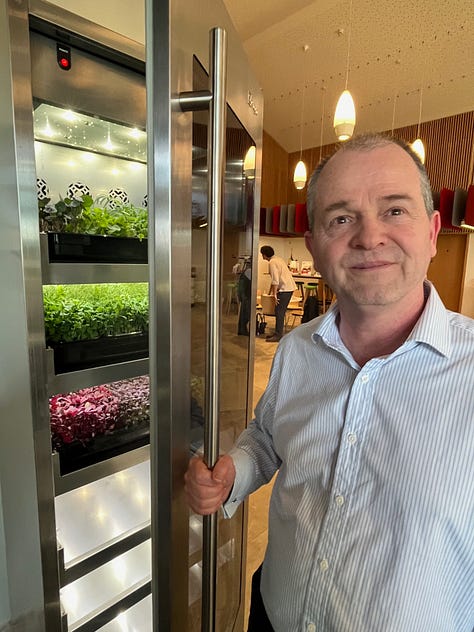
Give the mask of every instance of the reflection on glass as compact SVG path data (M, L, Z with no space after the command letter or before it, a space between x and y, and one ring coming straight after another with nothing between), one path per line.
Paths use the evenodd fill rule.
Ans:
M229 107L227 113L225 182L224 187L224 222L222 256L222 339L220 387L220 450L226 452L246 425L249 360L249 341L250 299L252 291L251 266L251 255L253 247L254 180L244 173L244 158L254 143ZM192 340L191 347L192 393L198 406L203 409L206 351L206 303L207 189L207 113L195 113L193 117L192 240L192 264L194 272L194 305L192 309ZM239 607L241 596L237 588L241 584L242 514L240 510L232 520L220 520L218 530L217 629L231 629ZM200 572L190 571L190 593L194 596L189 615L189 630L200 630L201 609L200 596ZM207 77L199 64L195 61L194 90L207 89ZM202 446L204 430L193 423L193 448Z

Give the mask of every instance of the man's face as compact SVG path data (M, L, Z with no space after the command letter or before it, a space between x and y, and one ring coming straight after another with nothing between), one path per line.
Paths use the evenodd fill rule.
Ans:
M439 213L428 218L421 193L419 174L416 166L406 152L396 145L387 145L368 151L347 151L336 154L326 165L320 176L316 193L313 235L306 234L306 245L313 256L316 268L342 302L359 305L378 305L407 304L415 298L419 301L422 285L430 260L436 253L436 240L440 225Z

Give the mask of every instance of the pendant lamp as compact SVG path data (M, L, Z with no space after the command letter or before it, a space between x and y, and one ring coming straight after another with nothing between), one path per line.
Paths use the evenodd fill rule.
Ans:
M303 129L304 107L305 96L306 86L306 81L303 86L302 99L301 119L300 124L300 158L295 168L293 179L294 184L296 189L299 190L303 189L305 187L307 178L307 172L305 164L302 160L302 141ZM309 51L309 47L306 43L303 47L303 52L306 53ZM305 82L305 76L304 79Z
M300 190L304 188L306 183L307 177L307 172L305 164L301 159L297 164L295 168L293 179L296 190Z
M356 120L355 105L352 97L349 91L346 88L341 95L338 101L334 117L334 127L337 138L341 141L348 140L352 136L354 129Z
M348 83L350 63L351 29L352 31L352 0L350 0L349 15L349 24L348 37L347 56L346 71L345 88L338 100L336 107L333 124L336 135L339 141L347 141L353 134L356 121L355 105L351 94L348 89ZM343 28L339 32L344 33Z
M248 150L245 156L243 167L244 177L248 179L254 179L255 177L256 152L256 148L253 144Z
M423 165L425 162L425 155L426 157L424 145L421 139L421 138L418 137L411 145L412 150L417 154L421 161Z
M419 158L423 165L425 162L425 158L426 154L424 145L420 137L420 131L422 108L422 102L423 90L424 89L420 88L419 116L418 120L417 137L415 141L411 144L411 148L414 152Z

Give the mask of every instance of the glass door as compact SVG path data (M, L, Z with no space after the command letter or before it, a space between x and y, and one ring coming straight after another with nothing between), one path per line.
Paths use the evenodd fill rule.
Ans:
M250 355L250 303L252 295L252 267L254 208L254 174L248 172L249 178L244 175L244 158L254 142L228 105L227 111L222 244L221 315L219 443L221 452L227 452L245 426L249 391ZM204 440L204 424L206 364L206 339L207 305L206 296L208 225L208 174L207 163L208 141L208 118L204 112L193 113L192 144L192 245L191 258L193 305L191 312L191 452L201 452ZM217 597L216 630L230 630L237 616L242 600L240 588L243 559L244 520L241 510L233 520L218 519L217 566ZM190 567L190 630L200 630L202 602L200 585L201 559ZM195 57L193 65L193 83L195 91L205 91L208 85L208 75ZM190 523L190 538L199 542L203 519L192 515Z
M245 508L241 508L230 521L216 515L211 527L201 517L191 513L184 498L183 479L191 455L207 450L213 406L217 400L218 451L227 452L248 421L251 399L253 332L249 321L256 305L251 276L256 277L256 248L255 209L259 207L259 189L263 99L223 5L211 2L194 13L189 3L177 0L164 7L148 2L149 30L147 57L147 78L149 158L149 200L154 212L154 228L150 229L151 247L157 255L151 270L150 365L151 410L157 421L151 428L153 607L155 629L200 631L243 629L243 602L245 534ZM211 197L216 176L212 169L214 157L212 108L216 107L215 49L210 47L214 26L226 32L228 56L223 65L227 74L223 166L221 177L222 193ZM251 146L257 149L257 165L243 165ZM209 560L209 532L215 530L215 559ZM216 245L212 236L215 213L221 213ZM214 274L212 252L217 252L219 274ZM183 548L183 535L189 539L189 547ZM212 362L219 367L214 375L210 369ZM186 596L181 589L185 581L189 589ZM170 558L163 557L162 550L169 552Z
M214 580L209 581L208 547L202 542L209 523L190 513L184 497L184 475L190 457L202 448L209 434L209 388L217 395L218 449L227 450L246 423L251 397L252 336L247 336L247 315L256 301L250 285L256 271L254 216L258 207L262 126L261 94L223 5L218 0L193 5L186 0L147 2L147 56L140 45L41 0L7 3L11 58L12 132L1 149L2 164L8 165L15 185L9 189L16 248L8 262L16 266L15 307L21 327L21 367L28 376L21 394L12 387L15 403L25 401L31 419L10 406L12 448L19 428L26 439L20 479L29 476L38 507L38 526L25 520L14 541L16 554L27 540L39 539L42 577L34 580L49 632L129 631L238 630L243 608L244 508L230 521L215 520ZM227 33L228 47L226 92L221 92L226 129L222 131L222 195L209 197L207 181L214 144L209 142L208 107L215 108L216 94L207 75L216 76L209 52L209 33L216 25ZM209 266L209 228L217 215L222 220L213 265ZM244 168L244 158L251 145L257 147L257 166ZM208 378L211 347L220 367L214 379ZM198 94L198 111L186 108L187 93ZM215 593L212 610L200 604L211 592ZM222 198L223 212L208 212ZM29 449L34 446L34 475Z

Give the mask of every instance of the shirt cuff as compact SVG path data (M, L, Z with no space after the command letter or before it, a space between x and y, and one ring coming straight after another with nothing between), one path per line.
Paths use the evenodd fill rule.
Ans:
M233 447L228 454L233 460L236 472L236 475L233 487L227 501L222 505L223 513L226 518L231 518L234 514L241 503L247 496L255 480L255 466L253 460L243 449Z

